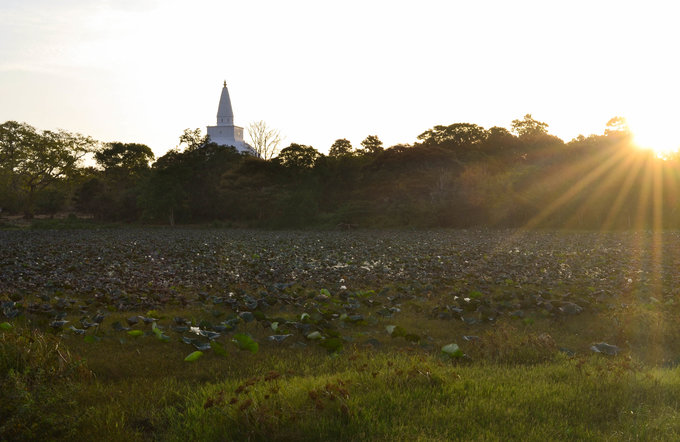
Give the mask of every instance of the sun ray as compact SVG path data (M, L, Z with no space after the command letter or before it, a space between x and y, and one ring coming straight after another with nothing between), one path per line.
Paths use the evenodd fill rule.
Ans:
M653 207L653 218L652 222L653 228L653 243L652 254L653 258L652 267L652 286L655 297L660 300L662 299L662 275L663 243L662 239L663 225L663 177L664 169L658 161L652 162L652 169L653 185L652 189Z
M649 226L650 219L649 206L650 201L652 198L651 194L652 190L652 178L653 174L652 167L652 158L646 158L643 168L643 174L641 178L637 207L637 211L634 225L637 230L643 230Z
M536 227L550 215L566 204L578 194L583 191L584 188L589 185L617 164L625 156L626 152L622 149L616 154L611 156L598 166L593 169L585 176L576 183L572 188L565 192L558 198L548 205L525 224L525 228L531 229Z
M602 151L593 155L589 155L574 162L571 166L566 168L560 167L558 173L553 170L548 170L545 175L539 178L532 177L531 188L539 194L535 199L539 200L543 198L547 195L559 195L567 192L573 187L574 183L580 181L582 176L586 175L595 168L598 164L602 164L610 155ZM562 207L560 206L544 217L541 222L545 221L553 214ZM531 194L527 199L531 199Z
M612 167L611 172L596 186L582 205L581 209L586 211L595 210L599 198L612 191L611 187L624 176L629 176L629 170L635 163L635 158L631 155L626 155L616 167ZM566 226L573 225L580 214L579 212L575 211L569 219L565 223ZM613 205L608 211L607 217L604 219L606 220L611 218L610 214L614 208ZM617 200L623 189L623 187L617 194Z
M575 185L563 192L562 196L545 208L536 216L530 220L525 225L526 230L517 230L496 247L489 255L492 256L505 251L508 246L525 235L528 230L535 227L566 204L576 195L593 182L613 169L626 174L625 181L614 205L615 210L609 214L608 220L612 220L622 205L630 191L641 168L640 162L626 147L620 146L612 156L610 150L604 149L596 154L588 157L561 175L550 175L540 182L534 185L540 187L551 187L563 183L567 185L575 180L581 173L586 175L577 181ZM606 177L606 182L611 182L616 178ZM630 169L634 173L627 173Z
M630 194L633 186L641 170L643 165L641 162L637 161L634 156L629 157L631 164L631 166L624 182L609 212L609 216L605 220L602 226L602 230L607 230L613 226L616 218L619 214L626 199ZM632 227L632 221L629 217L627 225L628 227Z

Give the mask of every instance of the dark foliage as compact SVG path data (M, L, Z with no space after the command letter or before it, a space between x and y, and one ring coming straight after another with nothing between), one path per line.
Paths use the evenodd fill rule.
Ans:
M337 139L327 157L309 145L291 143L275 159L265 160L239 154L234 148L212 144L196 131L183 134L184 151L173 149L155 161L149 147L137 144L109 143L94 154L100 168L75 168L68 162L68 174L54 175L39 188L27 189L28 175L18 166L40 137L30 126L12 122L5 123L1 151L5 162L0 169L0 203L6 211L36 210L47 215L72 208L101 220L193 223L218 222L222 225L279 228L321 227L340 228L369 227L468 227L473 226L587 228L644 228L677 227L680 223L677 199L680 180L676 156L662 159L634 146L630 132L621 117L611 119L603 136L578 137L567 144L547 132L548 125L529 116L511 122L514 134L502 127L485 128L471 123L440 124L422 133L414 145L398 145L384 149L377 135L368 136L355 151L346 139Z

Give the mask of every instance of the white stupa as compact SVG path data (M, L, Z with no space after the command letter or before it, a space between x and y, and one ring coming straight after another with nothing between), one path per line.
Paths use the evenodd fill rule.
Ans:
M245 152L253 155L257 155L251 146L244 142L243 135L243 128L234 125L234 117L230 98L226 82L225 80L220 99L217 114L217 124L214 126L207 126L207 133L210 137L210 141L219 145L232 146L236 148L238 152Z

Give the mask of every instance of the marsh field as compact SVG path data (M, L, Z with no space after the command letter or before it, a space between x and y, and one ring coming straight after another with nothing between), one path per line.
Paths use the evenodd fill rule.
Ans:
M151 229L121 228L70 230L0 230L0 440L548 440L667 440L680 438L680 235L676 232L569 232L502 230L296 232L205 229Z

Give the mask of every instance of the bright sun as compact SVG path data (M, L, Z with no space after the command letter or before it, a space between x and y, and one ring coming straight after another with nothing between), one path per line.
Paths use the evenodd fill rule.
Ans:
M650 149L654 151L658 157L665 157L674 152L680 151L680 136L677 132L673 133L674 126L668 122L661 120L647 120L638 118L633 120L628 119L628 124L632 133L635 144L644 149Z

